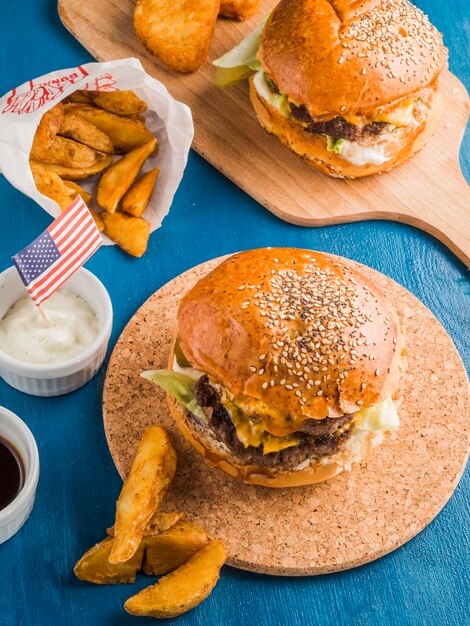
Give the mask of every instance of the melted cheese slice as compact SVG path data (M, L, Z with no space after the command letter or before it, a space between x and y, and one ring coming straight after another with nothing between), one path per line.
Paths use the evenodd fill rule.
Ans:
M262 422L265 431L277 437L283 437L293 433L297 430L299 425L306 419L306 416L299 416L299 419L295 421L287 414L280 411L274 407L271 407L260 400L252 397L241 395L229 399L235 407L245 414L254 416Z
M279 451L297 445L300 440L300 436L296 434L290 434L286 436L275 436L269 433L262 422L254 422L237 407L232 403L225 399L223 403L230 415L232 421L235 427L238 439L243 444L245 448L249 446L258 447L263 444L263 454Z
M391 110L373 116L372 121L377 122L384 122L397 127L401 127L409 125L413 118L413 112L415 104L415 101L408 102L403 103Z

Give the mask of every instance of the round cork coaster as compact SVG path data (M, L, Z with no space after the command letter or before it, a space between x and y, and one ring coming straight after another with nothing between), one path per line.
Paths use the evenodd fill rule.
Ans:
M310 486L279 490L243 484L207 464L180 435L170 416L164 393L138 375L144 370L165 368L171 343L174 339L176 316L179 300L194 283L221 262L222 258L207 262L188 271L162 287L139 309L124 330L114 349L107 372L103 401L104 423L110 451L122 477L127 473L142 433L148 425L157 423L169 430L178 454L178 469L162 509L184 511L187 517L226 542L231 566L273 575L309 575L329 573L361 565L391 552L419 533L439 512L451 496L464 469L468 451L469 423L464 417L469 413L467 377L463 364L449 336L428 309L406 290L385 276L369 268L358 265L359 269L385 292L399 311L409 350L409 367L401 386L404 399L400 409L401 427L376 448L368 461L324 483Z

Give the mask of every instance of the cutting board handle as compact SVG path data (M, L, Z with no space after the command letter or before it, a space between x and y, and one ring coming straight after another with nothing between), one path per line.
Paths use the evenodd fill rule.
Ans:
M469 269L470 267L470 189L460 170L458 173L454 172L452 176L444 176L439 195L436 197L437 189L433 186L429 191L428 206L415 213L408 208L408 213L402 216L402 220L427 232L434 236L447 246ZM441 205L436 204L437 197L441 200Z

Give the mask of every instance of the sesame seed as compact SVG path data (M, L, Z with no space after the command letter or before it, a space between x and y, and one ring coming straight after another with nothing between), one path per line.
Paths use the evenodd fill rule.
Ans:
M266 354L263 354L259 356L259 361L263 361L266 357Z
M262 386L263 389L266 389L268 386L268 382L264 382Z
M256 367L252 366L249 367L249 368L251 372L256 373L257 369Z
M380 371L381 370L377 369L375 371L375 376L379 376L380 375Z

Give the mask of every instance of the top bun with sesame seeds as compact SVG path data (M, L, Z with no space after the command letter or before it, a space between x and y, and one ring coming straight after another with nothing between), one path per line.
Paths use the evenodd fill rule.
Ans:
M305 105L312 118L329 117L336 115L373 115L379 107L387 106L431 85L446 66L447 54L440 34L419 8L405 0L282 0L272 12L264 29L258 56L265 72L274 82L282 93L287 94L294 102Z
M391 169L419 150L435 129L438 117L435 113L439 103L439 76L447 66L447 51L443 44L442 37L421 10L406 0L281 0L272 12L263 30L258 55L262 67L251 79L250 95L261 124L310 164L333 176L351 178L373 174Z
M206 373L212 381L223 385L232 396L241 396L247 403L260 402L291 418L287 424L278 424L279 435L294 432L301 421L310 418L319 420L328 417L338 417L381 402L396 391L401 371L403 341L396 312L377 287L349 265L335 257L322 253L290 248L264 248L233 255L195 285L181 302L178 314L178 335L182 351L193 368Z
M171 411L182 433L212 464L245 481L271 486L307 484L328 478L358 460L381 438L368 431L357 452L358 439L353 436L370 407L380 411L382 405L395 412L392 399L397 397L400 376L405 366L405 346L396 312L377 287L346 261L323 253L291 248L265 248L233 255L202 279L185 295L179 306L177 339L169 361L169 369L180 375L186 373L178 382L194 380L184 394L169 398Z

